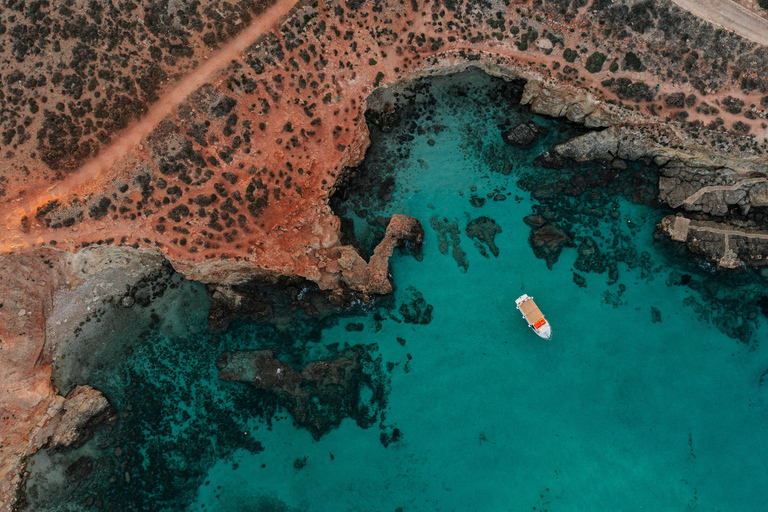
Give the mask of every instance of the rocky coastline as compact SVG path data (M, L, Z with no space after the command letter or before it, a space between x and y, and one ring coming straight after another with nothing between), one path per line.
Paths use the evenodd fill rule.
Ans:
M50 384L50 364L57 338L55 324L65 318L74 323L89 313L55 299L59 290L93 290L93 300L121 297L127 307L137 298L129 292L149 272L161 272L170 265L188 278L208 284L213 303L210 323L223 328L232 318L262 314L270 306L254 298L253 288L244 283L270 281L276 286L291 286L298 291L308 286L318 290L318 303L336 307L392 292L387 262L396 246L408 243L418 248L424 232L416 219L395 215L386 225L386 235L368 262L352 246L341 243L339 218L326 213L330 223L308 235L298 235L289 246L271 246L264 265L235 259L197 260L167 259L157 250L102 246L82 250L76 254L49 248L2 256L4 304L0 310L3 376L7 403L1 428L4 440L0 457L0 499L10 504L23 474L25 459L41 447L74 446L83 441L97 422L115 417L103 395L91 388L78 388L63 397ZM569 85L554 84L529 71L509 68L487 60L469 61L441 61L409 76L409 80L436 73L449 74L475 66L493 75L526 80L522 103L529 105L534 112L581 124L594 130L555 147L547 158L550 163L565 158L577 161L602 160L620 172L626 161L641 161L661 166L658 199L680 213L664 218L659 229L674 241L685 242L693 253L702 254L722 268L766 265L764 256L768 250L768 166L762 158L737 159L690 146L669 126L594 98L590 93ZM360 128L337 167L350 168L363 159L368 142L367 129ZM554 251L567 242L567 235L549 227L541 251ZM309 256L300 265L285 254L303 246ZM544 228L541 219L529 219L533 227ZM294 264L278 271L279 263L289 260ZM336 186L336 180L327 186L331 194ZM117 288L98 289L107 282Z

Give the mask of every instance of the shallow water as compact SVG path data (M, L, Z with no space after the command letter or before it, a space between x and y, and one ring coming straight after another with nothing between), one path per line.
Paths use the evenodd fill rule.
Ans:
M106 393L122 415L118 425L71 453L37 456L27 488L31 510L91 509L312 511L585 510L763 510L768 486L767 387L760 384L768 363L765 316L760 306L765 280L758 272L720 275L670 242L653 240L654 227L666 211L641 203L656 171L636 164L621 173L590 165L549 171L530 163L539 153L577 130L516 110L513 86L476 72L416 83L387 134L374 128L362 178L336 207L354 221L359 242L369 249L383 233L375 217L399 212L419 218L427 232L421 260L396 254L391 263L396 289L394 300L354 316L314 319L300 315L285 329L268 322L239 322L221 334L210 334L204 321L207 304L203 287L188 282L153 305L157 315L138 338L104 340L114 347L84 379ZM365 429L349 418L318 440L294 424L279 400L246 384L218 381L214 362L221 351L268 347L297 366L338 352L335 344L364 345L382 364L376 376L389 392L377 425ZM568 231L575 242L555 261L536 258L528 242L531 230L522 218L538 212ZM513 306L520 293L532 294L554 329L553 339L545 342L532 333ZM501 141L501 129L526 119L548 126L551 132L531 148L514 148ZM466 234L467 223L484 215L502 228L494 237L498 258L487 245L477 246ZM459 243L441 253L436 226L456 223ZM585 236L600 246L600 258L576 260ZM563 187L600 174L615 177L597 188L586 184L562 194ZM388 203L379 199L379 187L389 175L396 180ZM363 331L347 330L349 323L362 323Z

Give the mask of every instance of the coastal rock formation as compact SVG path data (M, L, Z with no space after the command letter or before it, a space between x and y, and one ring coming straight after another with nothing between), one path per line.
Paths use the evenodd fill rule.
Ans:
M424 231L419 221L411 217L400 215L393 215L387 226L384 238L376 248L367 265L361 273L348 273L344 275L345 283L354 290L359 291L367 295L376 294L380 295L391 293L392 287L388 265L389 259L392 255L395 248L407 244L411 252L416 253L420 252L424 236ZM359 254L354 253L359 259Z
M152 272L162 272L164 259L157 251L110 247L94 247L72 254L52 249L40 249L34 252L0 256L0 383L0 437L3 441L0 451L0 496L12 496L19 481L24 459L43 446L76 446L88 438L91 427L113 414L105 398L99 391L86 386L75 388L65 398L54 389L51 382L52 364L59 346L94 306L112 296L122 300L137 282Z
M300 426L309 430L316 440L332 429L337 427L344 418L353 418L362 428L368 428L377 420L379 412L386 406L384 378L380 366L380 361L371 359L364 347L356 346L344 350L336 357L308 363L299 371L289 364L281 361L269 350L248 350L222 353L217 361L220 380L243 382L276 394L287 402L287 406L295 422ZM364 387L372 390L372 396L368 402L360 396Z
M589 128L607 127L622 122L626 122L627 113L618 113L608 105L596 99L584 90L560 84L556 85L535 79L529 79L526 84L521 102L524 105L530 105L532 110L539 114L554 117L565 117L570 121L582 124ZM629 115L637 120L640 116Z
M45 320L62 312L48 327L51 333L87 308L85 300L54 303L57 290L78 289L81 260L70 255L92 246L120 246L164 255L186 277L222 287L282 276L299 276L326 290L370 294L391 291L385 261L396 243L392 237L370 263L340 240L340 223L327 204L345 168L360 163L368 142L364 99L375 88L399 80L478 67L498 76L527 79L522 102L541 114L564 117L590 128L619 127L581 140L596 146L577 148L572 141L560 148L578 158L605 158L620 169L622 160L647 159L666 166L659 186L662 200L699 214L738 213L756 224L768 197L762 182L744 182L765 177L764 158L729 159L720 155L726 142L695 154L678 149L692 142L661 126L664 122L639 114L659 107L644 80L671 90L688 83L700 94L736 92L758 106L758 90L765 90L765 51L727 32L714 37L715 29L671 5L648 2L627 7L623 2L595 2L587 10L554 2L501 6L496 21L483 10L461 2L419 9L418 3L307 2L264 13L264 2L222 6L223 12L207 1L179 12L138 2L139 17L121 8L74 10L53 5L18 6L22 14L3 17L2 29L9 43L0 51L15 68L2 70L2 168L0 183L1 248L0 283L0 350L1 404L0 501L10 507L21 460L40 446L42 427L56 412L60 399L49 385L51 352ZM632 77L610 78L607 70L585 73L582 65L562 66L559 57L570 43L620 55L630 34L643 62ZM554 224L536 226L531 243L551 261L571 238ZM731 152L758 155L756 142L715 127L702 140L736 140ZM446 253L445 232L451 233L452 254L462 269L468 268L455 222L439 221L437 229ZM732 131L759 127L765 112L753 107L742 118L728 120ZM193 69L176 96L156 101L180 73ZM232 36L241 30L252 35L240 52L226 45ZM52 29L52 37L29 38L29 22ZM734 236L748 251L759 250L758 236ZM142 296L120 291L121 306L134 308ZM127 17L126 33L140 35L140 48L112 27L121 26ZM238 295L216 287L221 298L240 308ZM717 125L713 106L694 114ZM686 55L684 65L668 66L668 55ZM291 9L280 30L264 30ZM48 72L63 61L70 63L71 72ZM541 160L542 165L561 165L555 157ZM144 118L123 133L130 119ZM88 155L96 159L76 170ZM723 73L721 62L729 62L730 73ZM517 35L518 23L531 29ZM683 31L691 38L669 37ZM96 280L81 280L96 289Z
M517 146L529 146L535 142L539 134L545 135L549 131L544 128L539 126L533 122L527 122L519 125L509 130L503 134L504 140L510 144Z
M61 406L61 411L52 419L53 429L50 440L51 447L79 447L92 436L92 429L107 420L110 416L114 417L114 412L106 398L101 392L89 386L79 386L70 392Z
M686 217L681 214L666 216L659 224L660 230L674 241L685 242L690 250L695 253L704 255L719 268L729 269L736 268L742 265L757 266L768 266L768 233L750 228L745 222L740 226L730 223L694 220Z
M660 223L661 231L676 240L687 242L691 252L705 255L720 268L733 268L743 264L751 266L762 266L768 254L768 246L763 241L768 234L768 219L763 211L768 204L768 163L755 159L735 159L722 155L715 155L672 146L668 142L654 140L648 132L615 126L598 132L590 132L558 145L553 149L558 155L578 161L601 160L613 162L627 160L644 160L661 166L658 190L659 200L671 207L711 216L706 220L671 216ZM729 220L717 220L727 216Z

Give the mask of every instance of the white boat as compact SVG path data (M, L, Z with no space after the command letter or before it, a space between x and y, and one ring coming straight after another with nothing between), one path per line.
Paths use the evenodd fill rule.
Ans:
M536 334L545 339L550 339L552 333L550 324L547 322L542 313L531 297L526 294L522 294L516 301L517 309L521 311L523 317Z

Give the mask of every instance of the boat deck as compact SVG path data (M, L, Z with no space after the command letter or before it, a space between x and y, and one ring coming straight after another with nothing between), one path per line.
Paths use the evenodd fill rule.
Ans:
M531 325L535 325L544 318L544 316L531 297L524 302L520 305L520 309L526 319Z

